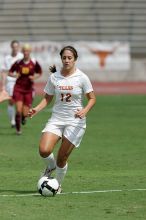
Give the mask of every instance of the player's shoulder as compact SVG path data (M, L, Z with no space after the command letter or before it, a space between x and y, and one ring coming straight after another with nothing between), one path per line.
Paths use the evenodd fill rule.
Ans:
M75 75L77 76L81 79L88 79L88 77L84 72L79 69L77 69Z
M12 59L12 56L10 54L6 54L8 55L5 55L4 60L7 60L5 61Z
M36 60L33 56L30 61L30 63L34 65L34 66L37 65L41 67L40 62L39 64L38 60Z
M59 71L54 72L56 73L51 73L48 78L48 81L53 83L53 84L57 82L57 81L61 79L61 75Z
M53 79L60 78L61 76L61 74L59 70L58 69L55 73L51 73L50 77Z
M18 64L23 64L23 58L16 60L15 64L20 65Z
M20 51L17 55L18 60L24 59L23 58L24 56L23 55Z
M34 65L38 62L37 61L33 56L31 59L31 61Z

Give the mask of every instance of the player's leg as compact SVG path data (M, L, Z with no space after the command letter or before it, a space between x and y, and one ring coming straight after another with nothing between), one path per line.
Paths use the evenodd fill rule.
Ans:
M60 137L57 135L53 133L49 132L46 132L42 133L42 134L39 147L39 151L40 155L43 159L45 163L47 168L46 168L44 173L43 174L43 175L50 176L52 171L56 169L56 161L54 157L53 150L57 142L59 141Z
M24 97L23 104L24 104L23 106L22 115L21 122L24 126L26 124L26 120L29 110L32 105L33 99L33 92L32 91L28 93L26 93L25 92Z
M64 136L63 137L61 146L58 152L57 160L56 173L56 178L58 181L61 186L61 184L66 174L67 170L67 161L69 157L69 156L74 148L79 146L85 132L85 128L80 127L76 126L68 125L70 126L66 126L63 133Z
M15 121L15 108L14 103L12 99L11 99L8 101L8 105L7 110L10 121L12 127L15 127L16 122ZM11 98L13 96L13 94L15 83L13 82L7 82L6 89L6 90L10 96Z
M21 134L21 120L23 105L23 98L24 100L23 95L23 93L19 91L14 88L13 97L13 101L15 102L16 108L16 114L15 118L16 124L16 130L17 134Z
M26 105L23 105L22 115L21 120L21 122L24 126L26 123L26 118L28 114L30 107Z
M16 128L17 134L21 134L21 120L23 105L23 101L16 101L16 115L15 119L16 123Z
M63 137L61 146L58 152L57 158L56 173L56 178L58 181L60 185L61 185L64 178L66 174L68 166L67 161L69 157L69 156L74 148L76 146L72 144L67 138Z
M8 109L7 107L8 114L11 124L12 129L14 127L15 127L16 124L15 119L15 107L12 99L11 98L8 102Z

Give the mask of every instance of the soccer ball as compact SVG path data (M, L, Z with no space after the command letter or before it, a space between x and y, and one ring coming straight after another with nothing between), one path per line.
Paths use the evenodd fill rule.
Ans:
M58 182L55 178L51 178L49 177L44 176L39 179L41 180L39 180L37 185L38 191L41 195L46 196L55 196L56 192L57 193L59 186L59 184Z

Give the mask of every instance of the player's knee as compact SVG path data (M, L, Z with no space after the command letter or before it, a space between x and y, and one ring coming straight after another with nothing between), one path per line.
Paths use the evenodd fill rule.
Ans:
M21 115L22 111L22 109L21 108L17 108L16 111L16 113Z
M9 105L12 106L14 105L14 103L12 99L9 100Z
M66 165L67 161L67 156L65 155L61 156L58 156L57 159L56 164L57 162L57 166L62 168Z
M41 146L40 144L39 152L41 157L45 158L49 156L52 152L46 148Z

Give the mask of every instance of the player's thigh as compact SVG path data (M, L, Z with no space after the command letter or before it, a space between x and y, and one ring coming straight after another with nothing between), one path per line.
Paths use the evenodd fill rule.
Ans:
M57 159L57 165L60 167L64 167L69 157L69 156L74 148L75 148L75 145L70 142L67 138L63 136L61 145L58 152Z
M12 106L14 105L14 102L12 98L8 100L8 104Z
M45 157L49 156L52 152L55 146L59 140L60 138L59 136L53 133L49 132L43 132L40 140L39 151L41 156Z
M23 115L26 116L27 116L30 108L27 106L23 104Z
M33 91L31 91L29 92L24 94L24 100L23 101L25 107L26 105L29 109L32 105L33 99Z
M23 101L24 97L23 98L23 93L19 91L14 89L13 96L13 100L16 104L16 109L17 107L18 106L23 105ZM20 103L21 103L21 104L20 105Z
M18 101L14 104L16 105L16 110L18 113L22 113L23 107L23 102L22 101Z
M85 133L85 129L84 127L80 127L75 125L67 125L65 128L63 133L64 137L66 137L75 147L79 147L80 144Z

